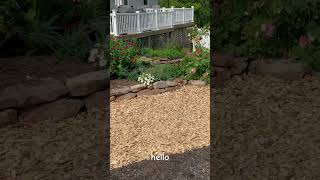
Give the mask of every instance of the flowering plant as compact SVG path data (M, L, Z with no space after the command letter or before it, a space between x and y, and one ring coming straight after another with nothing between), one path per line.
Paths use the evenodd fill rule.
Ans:
M154 82L155 82L156 78L150 74L146 73L141 74L138 78L138 82L139 82L145 85L149 85Z
M124 78L125 76L134 67L134 62L136 58L136 57L140 52L140 48L138 44L137 40L131 39L120 39L113 37L112 37L110 41L110 47L111 67L111 76L114 76L120 78Z

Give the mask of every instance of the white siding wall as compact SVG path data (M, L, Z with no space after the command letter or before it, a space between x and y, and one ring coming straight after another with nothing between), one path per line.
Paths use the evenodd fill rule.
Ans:
M128 0L128 6L126 7L130 8L132 6L136 9L138 9L144 7L144 0ZM150 7L157 5L158 5L158 0L148 0L148 7L152 8ZM114 9L116 9L115 2L115 0L110 0L110 6L111 10Z

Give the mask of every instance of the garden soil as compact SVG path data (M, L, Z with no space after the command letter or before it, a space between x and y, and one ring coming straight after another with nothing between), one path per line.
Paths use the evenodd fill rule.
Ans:
M269 77L247 76L242 79L236 78L226 84L225 88L214 90L213 116L214 120L212 126L215 130L213 136L214 143L211 146L212 161L211 172L213 179L226 179L267 180L271 179L286 180L317 180L320 176L320 77L308 77L290 82Z
M0 90L8 86L15 85L18 83L32 83L37 81L38 79L50 77L62 80L85 73L94 71L99 70L94 65L82 62L78 60L73 59L61 61L51 56L32 56L28 57L1 58L0 59Z

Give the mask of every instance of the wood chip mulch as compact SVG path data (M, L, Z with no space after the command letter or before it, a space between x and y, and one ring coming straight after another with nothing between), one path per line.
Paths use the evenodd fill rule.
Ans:
M315 180L320 178L320 78L308 78L290 82L269 77L248 76L248 77L233 79L222 89L213 90L215 99L212 105L214 108L214 130L215 143L211 145L211 162L212 160L211 173L214 179L232 179L261 180L277 179L282 180L288 179L293 180Z
M106 179L106 169L104 164L106 161L106 153L102 151L106 146L102 136L104 128L106 124L105 117L105 112L102 110L88 113L80 113L77 117L66 119L59 121L45 120L37 123L27 124L19 123L15 125L0 129L0 179L3 180L55 180L74 179Z
M110 159L111 163L111 173L114 179L138 179L144 177L151 179L209 179L209 152L208 148L209 144L210 118L210 91L208 86L201 87L191 86L186 86L176 91L155 95L140 97L134 99L111 102L111 130L111 155ZM156 155L161 154L169 155L170 161L150 161L151 155Z

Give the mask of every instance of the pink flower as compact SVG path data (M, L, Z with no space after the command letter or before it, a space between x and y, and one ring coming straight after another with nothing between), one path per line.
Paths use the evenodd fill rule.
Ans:
M311 39L309 37L305 36L300 36L299 41L299 46L303 48L304 48L308 47L311 43Z
M273 37L274 32L275 28L275 26L273 24L269 23L265 24L262 24L261 29L261 30L264 34L265 36L269 38Z

